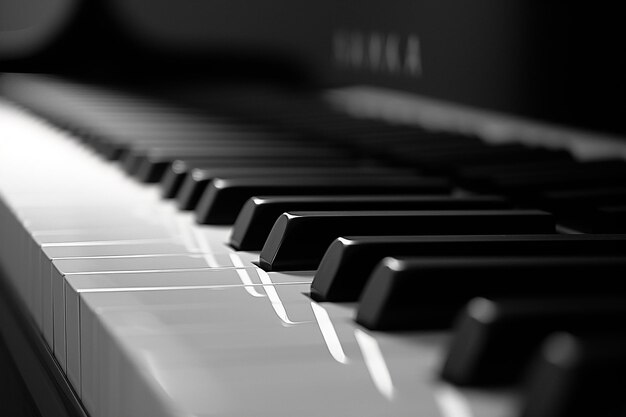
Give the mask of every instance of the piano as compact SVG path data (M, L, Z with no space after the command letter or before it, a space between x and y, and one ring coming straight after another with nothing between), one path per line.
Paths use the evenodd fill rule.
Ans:
M94 417L281 416L358 416L499 417L624 416L626 379L626 138L623 58L615 55L623 33L612 6L538 5L518 0L505 4L420 1L294 3L281 0L212 2L119 0L103 1L57 0L45 6L4 0L0 47L0 411L2 415Z

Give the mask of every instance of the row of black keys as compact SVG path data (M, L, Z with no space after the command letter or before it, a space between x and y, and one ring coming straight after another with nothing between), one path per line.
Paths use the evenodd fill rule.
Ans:
M284 128L288 131L302 133L317 140L326 139L332 143L345 145L349 149L358 149L360 155L373 155L378 160L382 159L394 166L406 166L421 173L443 175L470 189L503 195L518 203L550 211L558 217L559 222L585 232L604 233L626 232L626 188L623 184L626 177L626 163L619 159L580 163L564 150L551 150L514 143L491 146L474 136L432 131L405 125L392 125L384 121L357 119L332 110L326 102L304 94L249 89L235 94L214 95L209 101L216 109L227 107L228 111ZM177 178L183 177L186 167L181 162ZM199 222L211 221L199 214ZM205 95L200 104L207 103Z
M430 175L443 175L466 188L503 195L515 202L545 209L556 215L560 222L586 232L611 233L626 231L626 187L622 186L626 178L626 164L622 161L607 161L582 163L573 161L566 152L532 149L519 144L490 146L471 138L455 139L435 134L426 138L412 138L413 143L400 146L389 140L388 146L397 153L394 166L406 167L393 169L378 167L368 157L372 155L384 156L386 152L339 150L329 149L326 143L317 144L267 141L249 143L246 139L237 145L233 142L224 145L217 141L212 148L203 144L199 153L196 144L185 145L177 144L172 148L151 144L134 145L127 153L121 153L126 170L144 182L163 182L164 196L177 199L180 209L197 211L198 222L206 224L222 224L231 222L238 205L249 196L244 193L236 200L237 188L247 187L246 176L258 178L250 183L262 195L300 193L314 194L381 193L407 194L413 192L441 193L447 186ZM220 177L239 180L232 184L222 184L223 192L212 180ZM334 177L332 181L297 179L309 176ZM230 193L230 205L224 205L220 198L222 193ZM246 166L248 171L235 170L232 166ZM408 181L416 172L423 177ZM371 190L362 190L363 182L369 186ZM288 174L293 179L277 178ZM269 177L266 182L257 177Z
M245 195L240 197L234 207L220 205L220 201L199 203L207 188L211 187L213 178L308 176L342 177L356 182L355 176L370 176L442 175L469 189L505 196L516 203L546 210L556 215L560 223L585 232L604 233L626 232L626 164L623 160L599 161L582 163L574 160L567 151L530 147L517 143L490 145L473 136L429 131L412 126L391 125L380 121L360 120L340 114L318 100L298 97L284 98L279 94L256 96L229 94L216 95L213 101L216 107L246 108L249 116L271 121L271 125L219 116L193 115L181 121L171 117L164 109L151 107L138 108L132 100L110 100L100 105L89 102L95 111L110 112L112 122L122 114L126 131L110 131L81 120L81 115L69 115L61 122L75 130L106 158L120 160L127 171L143 182L163 182L165 197L177 198L181 209L198 211L198 222L209 224L230 223ZM301 193L344 194L357 185L344 184L343 190L337 190L322 181L316 190L312 184L304 184ZM273 188L262 182L254 184L261 194L290 193L289 184L277 184ZM405 193L412 191L399 188L388 192ZM135 114L139 117L135 123L128 123ZM119 103L124 110L113 109ZM233 199L233 190L229 189L229 197ZM150 126L159 121L159 127ZM357 189L354 193L367 192Z
M370 329L400 330L449 327L462 311L442 374L445 379L458 384L496 384L518 380L542 340L555 331L570 331L578 336L559 336L547 341L529 389L547 401L528 401L528 416L576 415L590 403L573 394L562 404L554 403L563 397L536 387L551 378L550 390L585 390L587 399L606 395L623 384L624 357L625 289L622 276L626 276L626 237L619 235L556 235L554 217L542 211L513 209L506 199L490 196L450 196L454 186L445 178L417 176L407 169L388 168L377 163L370 153L346 145L338 150L324 142L316 145L295 135L261 132L253 124L242 127L213 122L183 129L197 138L180 141L133 135L111 136L64 119L63 124L81 132L81 138L109 159L120 159L128 173L146 182L162 181L164 196L177 198L182 209L196 208L201 223L235 224L230 243L239 250L260 250L260 265L269 270L317 269L311 290L312 298L323 301L359 301L357 321ZM440 146L432 140L429 151L413 155L405 148L396 159L430 156L421 167L437 162L431 174L451 160L462 161L454 165L456 172L496 168L477 155L501 157L517 147L468 147L460 144L465 138L443 135L448 142ZM527 164L575 164L561 153L554 153L554 159L521 162ZM623 166L614 162L598 168L598 172L620 173ZM605 410L622 406L612 394L603 404ZM522 154L546 155L551 152L522 149ZM589 382L589 372L597 372L603 381ZM400 139L396 138L390 152L398 152ZM214 138L206 137L207 126L214 132ZM132 126L140 130L149 126Z

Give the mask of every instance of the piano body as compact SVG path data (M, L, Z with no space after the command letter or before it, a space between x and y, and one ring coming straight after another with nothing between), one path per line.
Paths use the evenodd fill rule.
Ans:
M513 2L393 1L291 2L287 1L55 0L45 6L6 0L0 42L0 285L1 414L37 416L410 416L455 417L624 415L626 294L626 187L623 58L617 55L622 33L615 10Z

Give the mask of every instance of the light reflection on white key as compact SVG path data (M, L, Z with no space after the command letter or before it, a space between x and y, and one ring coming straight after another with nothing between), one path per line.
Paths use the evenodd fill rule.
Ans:
M338 362L344 364L348 364L349 360L344 352L337 334L330 318L326 310L319 304L315 302L311 302L311 306L321 332L327 347L332 357Z
M266 295L262 294L256 290L250 277L247 270L239 269L237 272L243 284L245 289L248 293L254 297L265 297ZM234 253L230 253L230 258L234 266L240 268L244 267L244 263L238 255Z
M282 320L284 324L290 325L294 325L311 323L311 321L301 321L295 322L289 319L287 312L282 301L279 296L269 275L264 270L258 269L257 272L266 293L277 316Z
M435 399L441 411L442 417L474 417L470 407L465 398L455 387L447 384L441 384L436 389L434 393L435 395Z
M395 391L389 370L376 339L358 328L354 330L356 339L363 355L366 366L375 385L379 392L389 400L394 400Z
M118 244L122 244L126 245L133 244L150 244L167 243L171 242L176 239L168 239L165 238L161 239L145 239L123 240L90 241L78 242L44 243L40 245L43 247L58 247L81 246L108 246Z

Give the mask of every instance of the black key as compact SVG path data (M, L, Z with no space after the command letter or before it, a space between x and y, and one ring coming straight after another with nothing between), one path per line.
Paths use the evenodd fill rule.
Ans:
M207 163L211 163L212 160L205 161L201 160L183 161L185 160L174 160L168 167L162 177L160 184L162 197L167 199L171 198L175 198L178 194L182 186L190 171L197 167Z
M410 161L420 167L448 170L458 164L471 164L508 161L512 162L516 161L532 159L532 153L528 147L520 144L490 145L486 145L457 149L453 148L441 151L427 152L420 150L413 152L404 151L396 156L404 160Z
M338 237L354 235L434 235L469 234L528 233L553 233L555 228L552 216L544 212L533 210L444 210L440 211L386 211L318 212L294 212L282 214L276 221L260 254L260 266L267 270L299 270L316 269L329 245Z
M444 379L458 385L484 385L507 384L515 382L521 377L533 354L545 337L556 331L580 332L605 331L626 331L626 298L595 297L575 298L542 298L493 300L481 298L471 300L458 319L453 332L453 336L441 374Z
M332 146L329 142L307 140L303 136L273 132L251 131L211 131L187 132L174 129L170 132L159 132L147 137L132 138L123 145L123 154L127 157L148 153L157 149L161 152L190 148L215 147L288 147L301 146L315 148L328 148Z
M488 168L492 166L500 167L505 163L512 165L522 166L522 164L526 164L528 169L539 168L548 164L554 164L558 162L573 163L573 159L569 153L564 151L556 151L539 148L534 148L522 147L520 148L512 147L507 149L503 149L499 152L479 157L475 159L455 158L445 162L448 166L449 171L460 177L467 167L475 167L479 165L484 168ZM504 145L496 145L496 150ZM493 170L490 172L501 172L498 170Z
M577 189L555 190L550 190L541 194L542 205L551 210L566 212L571 209L575 211L578 206L588 206L618 204L626 204L626 187L622 186L615 186L613 187L599 187Z
M574 166L569 169L564 169L557 171L524 172L497 174L485 180L485 185L509 193L537 193L544 190L557 189L565 189L586 188L598 186L621 185L626 178L626 163L617 163L597 164L585 163Z
M173 144L182 146L191 144L222 142L228 141L234 143L241 141L256 139L260 141L267 139L281 138L280 134L260 131L244 131L245 127L240 125L232 125L196 124L189 122L163 126L159 123L158 127L153 125L129 126L115 133L110 132L99 135L93 135L94 139L89 142L94 150L109 160L118 160L123 158L134 149L172 145Z
M318 196L299 197L255 197L247 201L235 222L230 241L231 246L239 250L261 250L276 220L282 213L290 211L338 211L345 210L349 211L362 210L433 210L498 209L507 208L511 205L503 198L492 196L472 196L468 197L434 196Z
M262 142L258 144L236 144L216 145L210 143L201 143L191 146L180 146L176 145L134 149L124 156L121 162L125 171L131 174L135 174L146 162L168 161L172 162L178 159L194 158L192 159L223 157L229 158L242 157L248 157L252 155L261 155L272 154L268 151L275 151L274 154L286 156L308 154L310 158L327 156L330 154L335 155L341 153L336 149L308 147L301 145L292 144L276 146L267 145Z
M359 134L352 139L352 143L356 143L358 147L369 149L380 152L386 152L390 151L400 153L402 149L434 149L438 147L457 147L484 144L477 137L420 130L414 130L400 133L382 134L374 132L370 134L364 133Z
M539 356L532 368L523 395L524 405L520 417L559 417L624 416L626 409L626 399L623 394L626 383L626 336L622 327L620 332L606 334L576 335L569 333L559 333L549 337L538 352Z
M524 193L536 193L537 191L555 189L564 189L568 188L573 189L585 187L596 187L611 185L621 185L626 179L626 173L614 174L610 172L603 172L593 171L587 172L582 171L569 173L540 175L532 174L527 174L494 179L492 185L497 188L507 192Z
M622 297L626 295L626 261L625 257L583 256L576 255L567 257L500 257L496 258L442 257L385 258L376 268L367 282L360 299L357 316L358 323L372 330L397 330L441 328L450 326L454 318L465 304L471 299L478 296L491 298L516 297L615 295Z
M626 205L618 205L614 206L603 206L598 208L597 212L592 221L592 229L594 233L622 233L626 232Z
M171 136L159 140L134 142L119 146L117 150L124 165L134 163L139 158L156 150L159 152L172 152L177 150L184 151L188 149L202 150L208 148L243 148L250 147L254 148L259 147L296 147L299 145L306 147L318 148L329 147L329 145L322 142L318 143L303 142L301 138L277 137L279 138L264 137L260 134L253 133L250 137L239 138L239 132L233 135L226 134L218 134L220 138L214 139L207 138L210 134L204 133L205 137L187 138L178 138L175 131Z
M423 145L417 144L407 144L394 147L390 149L380 149L382 156L389 157L395 161L399 161L404 164L408 164L422 168L427 167L425 160L443 155L463 153L469 155L473 154L478 151L481 151L487 147L484 143L471 143L463 142L455 144L456 143L428 143Z
M502 162L491 164L473 164L465 165L457 170L457 176L462 179L469 181L474 180L482 180L496 175L508 173L531 172L557 172L564 169L570 169L575 166L580 165L566 152L555 152L550 159L535 161Z
M263 126L255 125L245 125L238 121L229 124L205 123L200 124L188 123L179 123L163 126L143 126L124 129L119 135L109 137L107 143L125 148L147 148L151 146L175 145L189 143L262 143L266 141L273 141L294 142L304 139L301 135L284 133L269 129Z
M383 236L343 237L334 241L329 247L321 261L311 286L311 296L318 301L357 301L372 271L381 260L386 257L413 256L512 256L516 255L551 256L576 254L585 255L620 255L626 253L626 235L547 234L549 235L499 235L437 236Z
M218 145L222 146L233 143L227 139L218 142L214 141L207 141L207 132L198 132L194 135L189 135L188 132L174 131L164 137L160 134L154 136L134 138L129 138L126 140L112 140L100 143L95 150L109 160L123 160L135 154L142 152L146 152L152 147L177 146L181 148L206 144ZM238 145L239 141L233 141Z
M576 172L580 170L596 170L605 171L607 170L617 172L623 171L626 167L623 159L612 159L583 162L573 158L563 158L557 157L557 160L538 161L534 164L530 161L522 161L519 163L515 163L503 165L483 166L478 165L474 166L466 166L463 173L475 178L486 178L500 174L508 175L512 175L528 173L537 173L541 174L556 173ZM535 169L526 168L530 162ZM560 152L552 151L560 155L561 151ZM495 168L501 167L500 170Z
M268 155L261 158L252 157L242 158L218 158L175 160L169 165L161 181L162 194L164 198L172 198L176 197L185 180L192 171L197 170L202 181L206 176L203 170L242 170L250 168L273 167L279 168L294 167L317 167L321 168L341 166L348 168L368 167L375 162L365 159L357 159L317 158L306 155L298 155L287 158L280 155Z
M277 158L281 157L287 159L294 157L306 158L335 159L338 163L346 159L346 154L342 154L335 150L329 149L308 149L299 147L281 148L258 147L258 148L246 147L244 148L211 148L195 150L188 149L169 152L154 152L146 155L142 155L125 165L127 172L143 182L157 182L161 179L167 168L172 162L178 159L207 159L211 157L217 159L227 158L260 159L267 157Z
M391 182L383 178L374 177L370 178L309 178L297 177L283 178L264 178L216 179L212 181L198 204L196 211L196 220L202 224L232 224L247 200L253 196L262 195L356 195L379 194L385 195L420 194L446 194L450 192L451 186L447 180L436 178L408 178Z
M214 178L230 179L235 178L242 178L293 177L319 177L323 178L336 177L340 178L361 177L375 177L384 178L391 182L397 179L405 179L412 174L407 170L403 171L386 168L375 168L341 167L318 167L295 166L291 167L247 167L216 169L194 170L184 183L177 198L178 208L182 210L194 210L206 188Z
M465 137L461 136L442 138L438 136L419 139L414 137L409 140L405 139L395 143L393 141L388 143L375 136L376 142L368 143L368 148L377 150L383 154L394 156L400 158L413 155L437 154L464 151L470 151L476 149L481 149L485 147L485 143L478 140L469 140Z
M555 214L560 224L574 230L589 233L621 233L620 230L624 230L624 221L619 226L619 207L626 206L626 187L620 186L599 186L592 188L580 188L561 190L550 190L538 195L536 205Z

